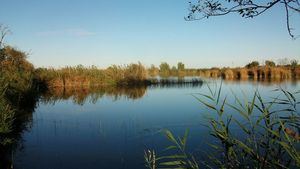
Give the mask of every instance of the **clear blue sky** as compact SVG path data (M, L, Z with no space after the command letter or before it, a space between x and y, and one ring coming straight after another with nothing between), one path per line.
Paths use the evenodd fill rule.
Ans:
M188 0L65 0L0 0L0 23L8 25L13 33L7 39L8 43L30 53L29 59L35 66L52 67L59 67L67 65L93 65L104 67L114 64L125 64L140 61L146 65L155 64L165 61L175 65L179 60L183 62L189 67L236 66L241 66L252 60L263 61L267 59L277 60L284 57L300 60L300 38L293 40L289 37L285 25L285 16L282 8L276 8L254 19L243 19L236 15L232 15L207 19L200 21L188 22L183 19L188 13ZM296 34L300 34L300 14L294 14L293 26L296 30Z

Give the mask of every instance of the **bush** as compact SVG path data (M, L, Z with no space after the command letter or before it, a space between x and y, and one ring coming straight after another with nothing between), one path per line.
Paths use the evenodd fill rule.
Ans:
M4 78L9 85L9 89L10 91L14 90L16 92L25 92L31 89L34 77L34 68L32 64L26 60L26 56L27 57L25 53L14 48L8 46L2 49L2 51L3 57L0 63L0 69L1 77Z

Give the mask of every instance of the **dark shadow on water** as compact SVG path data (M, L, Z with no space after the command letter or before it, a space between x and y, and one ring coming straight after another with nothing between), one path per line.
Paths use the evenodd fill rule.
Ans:
M7 125L11 126L11 130L8 132L4 134L0 134L0 137L2 141L0 144L0 168L3 169L12 169L13 167L13 154L15 150L22 147L22 136L23 132L27 130L31 127L32 121L32 116L34 111L37 106L39 97L37 93L33 92L33 94L32 92L22 95L22 99L21 99L17 102L12 102L12 106L15 111L13 119L15 119L13 121L9 123L4 123Z

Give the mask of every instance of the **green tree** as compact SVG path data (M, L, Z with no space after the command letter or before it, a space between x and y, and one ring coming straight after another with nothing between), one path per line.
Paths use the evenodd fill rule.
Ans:
M266 66L273 67L276 65L274 61L268 60L266 60L265 63Z
M170 72L170 67L168 63L164 62L162 62L159 67L160 67L160 72L164 74L164 75L168 75Z
M252 61L252 62L247 64L245 67L248 68L258 67L259 66L259 62L257 61Z
M181 62L178 62L177 67L178 71L183 71L185 69L185 65Z
M294 59L290 61L291 66L293 69L297 67L298 63L298 61Z

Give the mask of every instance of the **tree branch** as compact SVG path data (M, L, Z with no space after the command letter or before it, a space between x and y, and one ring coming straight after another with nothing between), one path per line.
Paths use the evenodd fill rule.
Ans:
M296 38L292 32L292 29L290 25L290 10L295 12L300 13L300 5L299 0L269 0L268 2L260 3L256 1L252 0L225 0L226 6L224 2L222 3L217 0L199 0L195 3L189 2L190 6L189 8L189 12L188 16L184 18L186 21L190 21L199 20L215 16L221 16L226 15L230 13L238 13L241 17L248 18L253 18L258 16L265 12L273 7L278 4L283 4L285 9L287 29L290 36L294 39Z
M3 25L4 24L0 24L0 50L4 45L4 40L6 36L10 33L11 33L11 32L8 27Z

